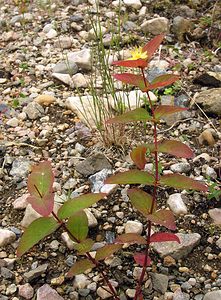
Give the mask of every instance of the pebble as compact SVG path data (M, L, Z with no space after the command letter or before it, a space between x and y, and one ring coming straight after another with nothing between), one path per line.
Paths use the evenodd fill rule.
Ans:
M59 295L56 290L52 289L48 284L44 284L44 285L40 287L37 291L37 299L35 300L64 300L64 298Z
M78 71L78 67L76 63L70 60L65 60L67 61L62 61L56 64L53 68L53 73L65 74L72 75L76 74ZM58 78L57 78L57 79L61 80ZM54 76L56 79L55 75Z
M46 272L47 268L48 268L48 264L44 264L42 265L41 265L34 269L24 273L24 279L28 282L30 282L35 279L39 277Z
M168 276L163 274L155 273L150 272L149 274L150 274L152 282L153 288L155 290L161 293L162 294L164 294L167 290L169 280Z
M27 198L31 195L29 194L23 194L23 195L19 197L15 200L14 201L12 204L14 209L19 210L24 210L27 206L28 205Z
M20 284L18 294L25 299L29 300L30 298L31 300L34 294L34 290L30 284L28 283L22 285L21 286Z
M175 172L176 173L188 173L191 169L191 167L189 163L177 163L170 166L171 171Z
M32 120L35 120L39 118L44 114L44 110L41 105L36 102L32 102L27 105L27 106L23 108L23 112L25 112L28 118Z
M142 2L141 4L140 0L124 0L124 4L126 7L130 7L137 10L141 8L142 6Z
M102 299L107 299L112 297L112 295L109 291L108 293L109 287L105 286L105 289L101 287L98 287L97 291L97 295Z
M159 35L157 34L165 33L169 31L169 21L167 18L163 17L158 17L153 19L145 21L141 24L141 28L144 33L150 33L154 35Z
M143 224L137 221L127 221L125 224L125 233L132 233L141 234L143 230Z
M83 274L78 274L80 275L76 275L73 282L73 287L76 289L83 289L87 287L87 285L91 283L87 276Z
M19 120L15 117L12 118L6 122L7 125L11 127L17 127L19 124Z
M175 215L183 215L187 214L188 211L186 206L183 200L182 195L183 194L177 193L170 195L168 201L167 199L167 203L172 211Z
M0 247L6 246L7 245L15 241L16 239L16 234L11 231L7 229L1 229L0 227Z
M70 53L67 54L69 60L75 62L79 68L83 70L90 71L92 67L92 53L90 49L86 49L85 47L85 49L78 51Z
M217 291L213 291L206 293L203 299L204 300L216 300L221 299L221 290L215 290Z

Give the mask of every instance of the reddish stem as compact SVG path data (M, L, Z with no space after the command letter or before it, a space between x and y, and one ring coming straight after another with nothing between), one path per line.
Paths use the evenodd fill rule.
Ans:
M146 91L149 102L150 107L152 112L152 116L154 120L154 143L155 147L154 156L155 174L155 178L153 196L151 205L150 214L152 214L157 198L157 188L159 176L159 170L158 151L157 130L157 124L155 120L155 117L154 108L151 101L150 96L148 91ZM144 264L142 270L136 289L134 300L137 300L141 293L142 282L143 282L146 271L147 263L149 255L150 243L151 232L152 222L148 220L147 237L147 241L146 245L145 254ZM148 83L145 76L143 67L141 70L144 82L146 87L148 87Z
M107 292L110 292L113 296L115 300L120 300L114 288L111 283L102 269L101 270L100 264L97 260L93 258L89 252L86 252L85 254L88 259L95 265L102 276L104 280L108 286L110 290L111 291L109 291L104 288ZM71 237L76 243L80 243L80 239L79 241L70 231L67 227L65 223L61 220L60 220L56 214L52 211L52 214L53 216L57 221Z

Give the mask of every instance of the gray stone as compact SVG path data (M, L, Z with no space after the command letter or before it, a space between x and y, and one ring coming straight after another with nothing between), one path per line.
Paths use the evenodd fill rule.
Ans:
M27 199L30 195L31 194L26 194L22 195L21 197L19 197L15 200L14 201L12 204L14 209L18 210L22 210L26 208L28 204Z
M214 114L220 116L221 116L221 88L214 88L200 92L198 95L195 96L195 100L200 106L201 104L205 112Z
M62 61L56 64L53 69L53 73L57 73L73 75L77 73L78 71L78 67L76 63L70 60L65 60L67 61Z
M96 193L100 192L100 191L104 185L104 181L108 176L112 174L112 171L109 169L104 169L99 172L94 174L89 177L89 181L90 181L92 185L92 189L90 190L94 193Z
M65 84L69 86L73 87L73 83L70 75L69 74L53 73L52 72L52 77L53 77Z
M1 229L0 227L0 247L6 246L7 245L15 241L16 239L16 234L11 231L7 229Z
M19 159L15 159L12 164L12 168L10 172L10 175L14 177L16 177L16 179L26 179L26 178L29 173L31 165L31 162L28 160L24 158L17 158Z
M41 105L36 102L32 102L30 103L25 107L24 107L23 111L27 114L28 118L32 120L35 120L42 116L42 115L44 112L44 110Z
M142 6L141 2L139 1L141 0L125 0L123 1L126 7L130 7L137 10L141 8Z
M24 284L20 286L19 287L19 293L18 291L19 296L24 297L22 298L29 300L30 298L31 300L34 294L34 290L30 284L29 283L25 283L27 284Z
M87 70L85 71L91 70L92 66L92 53L90 49L82 49L84 50L73 52L68 54L68 60L75 62L78 66L80 68L83 70Z
M81 175L86 176L86 177L104 169L111 169L112 167L110 163L104 154L100 153L96 153L98 154L94 154L78 164L77 164L75 168L77 172L79 172Z
M6 295L10 295L14 294L17 290L17 286L15 284L11 284L7 287L6 291Z
M30 282L35 279L39 277L45 273L48 267L48 264L45 264L41 265L34 269L24 273L24 279L28 282Z
M55 47L57 47L63 49L67 49L71 48L72 44L72 40L71 37L66 36L62 36L64 37L60 37L56 42L55 40Z
M137 221L127 221L125 225L125 233L132 233L141 234L143 230L143 224L141 222Z
M105 299L112 298L112 296L111 292L108 292L109 289L108 286L104 286L104 288L102 287L98 287L97 291L97 295L102 299Z
M72 78L73 86L77 88L86 88L88 85L87 81L84 75L80 73L78 73L72 76Z
M13 127L17 127L19 123L19 121L16 117L12 117L14 118L9 119L6 123L8 126Z
M86 213L88 221L88 224L89 228L96 227L98 223L97 219L95 217L92 212L88 209L84 209L85 214Z
M168 201L167 199L167 203L175 215L179 215L183 214L183 215L187 214L188 211L186 206L182 198L182 194L178 193L173 193L175 194L170 195Z
M185 293L184 294L180 288L179 288L174 292L173 296L173 300L189 300L190 298L189 294Z
M153 249L162 257L168 256L168 255L174 258L175 259L179 259L184 257L188 255L193 249L195 247L199 244L201 238L200 234L196 233L185 234L179 233L175 235L179 237L181 243L180 244L176 242L171 242L153 243Z
M76 275L73 282L73 287L76 289L82 289L86 288L87 285L91 283L90 282L87 276L83 274L78 274L80 275Z
M7 268L3 267L1 267L1 276L6 279L13 279L15 276L13 272Z
M176 173L186 173L190 171L191 169L191 167L189 163L185 162L183 163L177 163L170 166L171 171L175 172Z
M75 188L77 184L77 180L73 178L72 178L68 179L68 181L64 184L63 188L67 190L69 190Z
M204 300L216 300L221 299L221 290L215 290L217 291L213 291L206 293L206 294L203 299Z
M165 33L169 31L169 21L167 18L163 17L159 17L151 20L146 21L141 24L141 28L144 33L150 33L154 35L159 35L157 34Z
M48 39L52 39L56 37L57 35L57 31L55 29L51 28L46 35Z
M182 41L184 38L184 34L188 32L190 29L192 25L191 21L180 16L176 16L173 20L173 27L172 25L173 31L179 40Z
M40 287L37 291L37 299L35 300L64 300L64 298L60 296L57 292L57 291L52 288L47 284L44 284L44 285Z
M153 289L161 293L162 294L163 294L167 291L168 283L169 279L167 275L155 273L150 272L151 280L152 278Z

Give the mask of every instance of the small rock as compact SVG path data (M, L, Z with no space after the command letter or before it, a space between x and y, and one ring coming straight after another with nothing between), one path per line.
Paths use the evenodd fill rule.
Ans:
M186 206L182 198L182 194L178 193L176 193L171 195L170 194L168 201L167 199L167 203L175 215L179 215L183 214L183 215L187 214L188 211Z
M39 277L46 272L47 268L48 268L48 264L45 264L41 265L34 269L24 273L24 279L28 282L29 282Z
M94 193L97 193L101 191L101 189L104 185L104 182L107 177L112 174L112 171L109 169L104 169L99 172L94 174L89 177L89 181L90 181L92 185L92 189L90 190Z
M173 295L173 300L189 300L190 298L188 294L187 293L183 293L181 289L180 288L176 289L176 290Z
M163 265L167 267L174 266L176 265L176 260L170 256L165 256L163 260Z
M44 95L40 95L35 98L34 101L43 106L48 106L53 103L57 101L56 100L55 97L51 95L43 94Z
M62 285L65 279L63 275L60 276L55 278L52 278L51 281L51 285L55 286L59 286Z
M57 31L55 29L51 28L47 33L46 35L48 39L52 39L56 37L57 35Z
M67 85L73 87L73 83L70 75L69 74L53 73L52 72L52 77L53 77Z
M84 209L85 214L86 213L88 220L88 224L89 228L92 228L97 226L98 222L94 215L93 214L89 209Z
M112 295L109 291L108 293L109 287L105 286L105 289L101 287L100 286L97 290L97 295L102 299L107 299L112 297Z
M15 117L12 118L6 122L7 125L11 127L17 127L19 123L19 120Z
M212 209L211 209L208 211L209 215L213 220L214 223L218 225L221 225L221 208L214 208Z
M25 178L26 178L30 170L31 166L31 165L30 161L24 158L17 158L19 159L15 159L12 164L12 168L10 172L10 175L14 177L17 177L15 178L21 180Z
M23 113L24 111L27 115L29 119L34 120L35 120L41 117L44 112L44 110L41 105L35 102L33 102L29 103L25 108L24 106Z
M6 295L10 295L14 294L17 290L17 286L15 284L11 284L7 287L6 291Z
M80 73L78 73L72 76L73 86L77 88L86 88L88 85L88 83L84 75Z
M44 285L40 287L37 291L37 299L35 300L64 300L64 298L59 295L56 290L52 289L48 284L44 284Z
M65 60L67 61L63 61L56 64L53 69L53 73L67 74L71 76L77 73L78 71L78 67L76 63L70 60Z
M134 298L136 291L135 289L127 289L126 291L126 295L130 298Z
M61 238L64 242L66 246L69 250L73 250L74 248L74 243L69 236L67 232L63 232L61 235Z
M141 2L139 1L141 0L125 0L123 1L126 7L130 7L137 10L141 8L142 6Z
M0 247L6 246L7 245L15 241L16 239L16 234L11 231L7 229L1 229L0 227Z
M141 28L144 33L150 33L154 35L157 35L163 33L169 32L169 21L167 18L163 17L159 17L151 20L146 21L141 24Z
M104 154L100 153L96 153L89 157L88 157L83 161L76 165L75 169L78 172L82 175L86 177L100 171L104 169L111 169L112 167L110 163Z
M1 267L1 276L6 279L13 279L15 276L13 272L12 271L5 267Z
M143 224L137 221L127 221L125 225L125 233L132 233L141 234L143 230Z
M83 274L78 274L80 275L76 275L74 279L73 284L74 289L84 289L89 283L90 285L90 282L87 276Z
M161 257L164 257L168 255L174 258L175 259L179 259L188 255L192 250L195 247L199 244L201 238L200 234L196 233L187 234L177 233L179 234L175 234L179 237L181 243L180 244L176 242L170 242L154 243L152 247Z
M176 173L188 173L191 169L191 167L189 163L185 162L186 163L177 163L170 166L171 171L172 171Z
M92 53L90 49L82 49L84 50L73 52L68 54L68 59L71 61L75 62L79 68L81 68L83 70L90 71L92 67Z
M188 19L186 19L180 16L176 16L173 20L173 24L172 29L179 41L183 41L185 33L189 32L192 26L192 22Z
M72 41L71 37L65 36L63 37L58 37L60 38L56 41L55 42L55 47L63 49L68 49L72 47Z
M200 92L198 95L195 96L195 100L200 106L201 104L203 108L206 113L211 113L216 115L221 116L221 88L214 88Z
M151 280L152 278L153 289L161 293L162 294L164 294L167 290L169 280L168 276L163 274L155 273L150 272Z
M36 212L32 207L31 204L28 204L26 208L24 216L21 222L21 226L26 228L35 220L41 217L41 215Z
M77 184L77 180L73 178L69 178L71 179L68 179L68 182L67 180L63 187L65 190L75 189L73 188L75 188Z
M28 204L27 199L30 195L31 194L26 194L22 195L23 196L17 198L12 204L14 209L18 210L22 210L26 208Z
M214 135L214 133L211 129L207 129L203 131L200 135L198 139L200 145L207 145L212 146L216 143Z
M32 298L34 294L34 290L30 284L28 283L25 284L20 286L19 287L19 296L24 297L22 298L29 300L27 299L32 299Z

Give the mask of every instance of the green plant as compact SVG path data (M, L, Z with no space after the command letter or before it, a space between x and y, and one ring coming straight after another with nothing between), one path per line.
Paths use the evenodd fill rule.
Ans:
M120 300L118 293L107 276L107 272L102 264L102 260L120 250L125 243L130 245L137 244L144 248L143 252L133 254L134 262L143 268L137 284L134 300L143 300L142 288L147 266L151 265L150 250L151 243L169 241L180 242L178 236L170 232L159 232L151 233L153 224L163 226L170 230L176 230L175 218L170 210L157 207L158 192L159 186L168 186L177 189L197 190L207 192L207 186L198 181L179 174L161 175L162 168L159 159L159 152L190 159L194 156L193 151L186 145L179 141L173 140L167 140L159 141L157 126L160 121L161 117L185 110L185 108L165 105L154 106L150 99L149 90L170 85L180 77L173 75L162 75L156 78L150 83L146 79L144 71L149 61L163 40L164 35L159 35L146 44L143 48L139 48L134 51L130 60L113 62L115 66L119 66L139 69L141 74L123 73L112 75L117 79L140 88L147 96L151 110L149 114L145 108L137 108L105 121L107 125L124 124L130 122L152 122L154 131L153 143L143 143L132 150L131 158L138 169L134 169L113 175L107 179L106 183L115 184L140 184L152 187L152 195L139 188L132 188L128 190L128 195L132 204L147 221L146 237L133 233L126 233L118 236L112 244L108 244L97 250L95 256L91 256L90 251L94 243L92 239L88 237L88 229L87 218L83 210L107 196L103 193L82 195L76 198L67 200L56 213L54 209L54 194L52 189L54 178L50 161L43 162L34 168L28 179L28 188L30 195L28 201L32 206L42 217L34 221L25 231L20 241L17 251L19 257L29 250L34 244L61 227L67 232L74 243L74 249L86 258L77 261L68 272L69 277L82 273L91 268L96 267L102 276L108 291L115 300ZM154 166L152 173L144 171L147 160L147 154L153 159Z
M219 186L216 182L211 181L209 177L208 180L208 189L209 187L208 195L208 199L210 200L214 198L217 200L219 200L221 195L221 190Z

